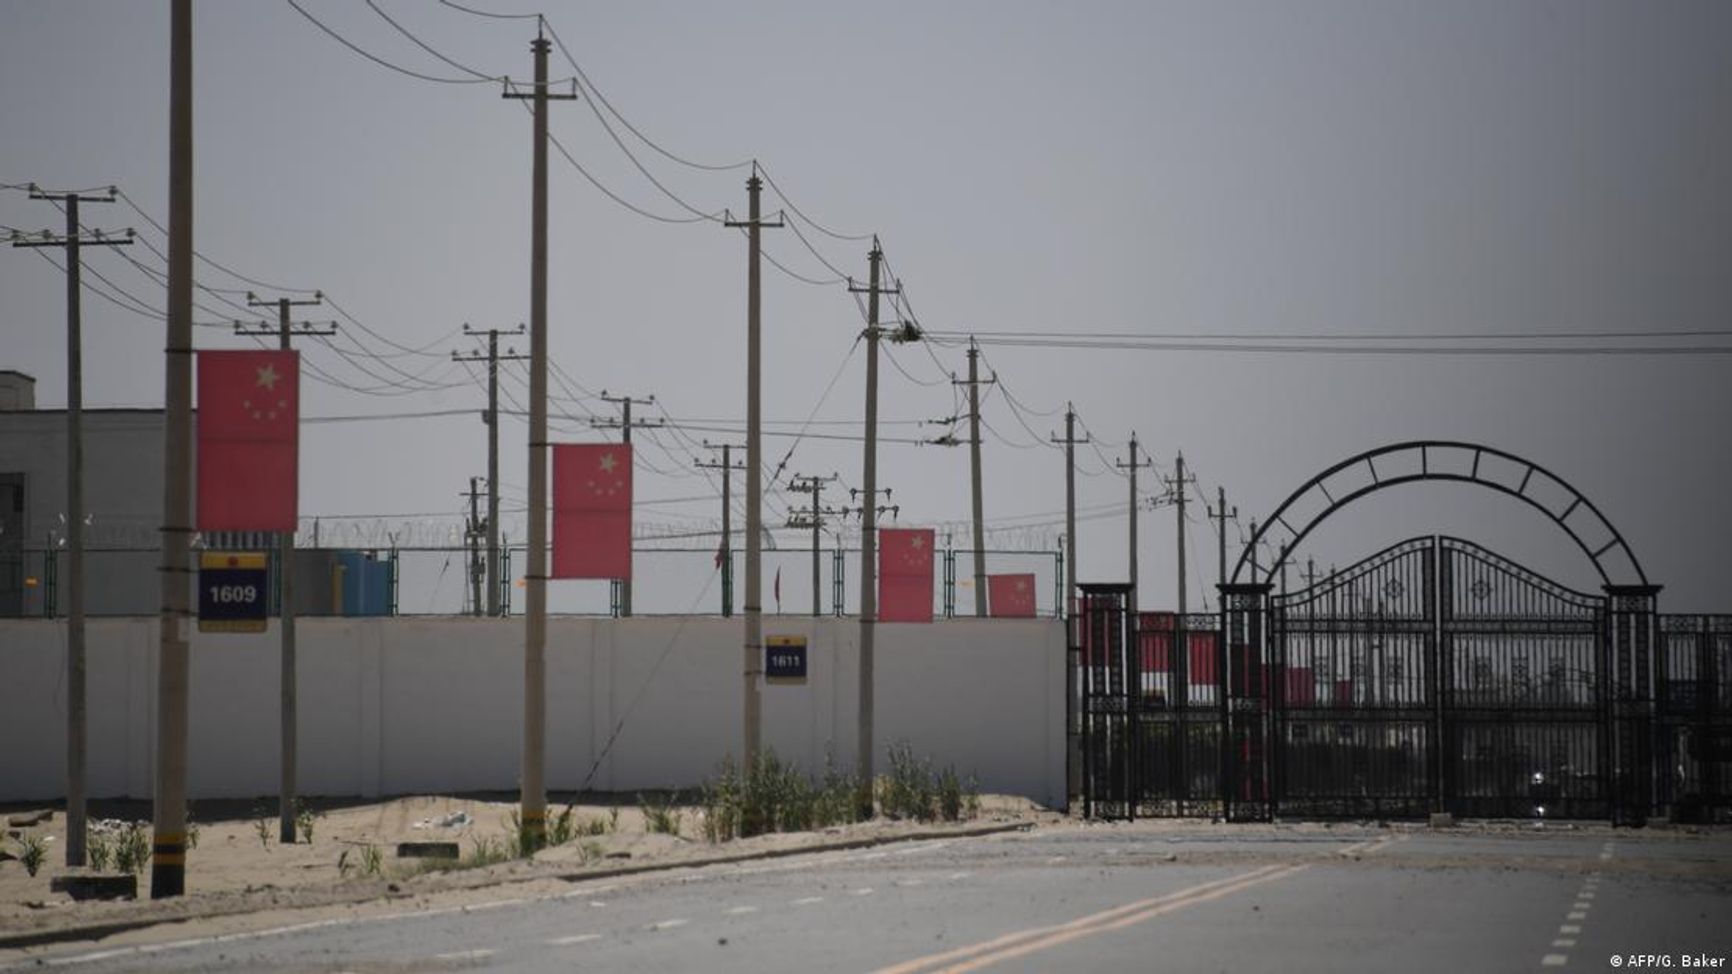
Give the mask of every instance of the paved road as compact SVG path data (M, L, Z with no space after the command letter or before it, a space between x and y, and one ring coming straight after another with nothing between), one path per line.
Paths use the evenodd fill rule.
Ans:
M317 926L148 946L62 948L29 964L100 974L137 971L397 972L402 971L883 971L899 974L972 971L1491 972L1607 971L1613 954L1666 955L1682 971L1685 955L1732 959L1732 834L1695 835L1598 829L1497 832L1139 823L894 846L576 886L555 898L498 901L438 912L320 922Z

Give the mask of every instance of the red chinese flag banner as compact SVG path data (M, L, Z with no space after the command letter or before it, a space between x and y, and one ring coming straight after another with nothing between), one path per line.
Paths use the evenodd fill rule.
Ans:
M204 350L197 353L196 481L196 526L198 531L295 531L298 511L298 353L292 350Z
M987 576L989 611L990 617L1005 618L1034 618L1036 614L1035 587L1035 574L996 574Z
M551 577L573 579L629 579L631 573L632 447L620 444L553 445L553 545Z
M878 621L930 623L933 617L933 549L935 534L933 529L881 529L878 533L880 548Z

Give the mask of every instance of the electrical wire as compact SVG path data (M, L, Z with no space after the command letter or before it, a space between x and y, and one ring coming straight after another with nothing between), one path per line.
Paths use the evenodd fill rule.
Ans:
M476 78L489 81L505 81L506 75L491 76L460 63L438 51L423 41L387 14L372 0L363 0L368 7L411 42L444 63Z
M848 234L830 229L810 217L797 206L775 181L765 167L760 165L757 170L776 194L788 208L792 212L803 222L827 236L844 241L863 241L872 239L873 233Z
M430 75L400 66L371 53L352 42L319 20L306 10L295 0L284 0L291 7L329 36L357 54L379 65L401 74L425 81L443 84L475 84L499 80L495 78L453 78Z
M723 165L698 163L671 152L647 136L630 122L600 91L589 78L551 24L543 19L544 27L572 68L576 76L593 97L628 130L648 147L670 160L694 169L709 171L729 171L743 168L754 163L750 159Z
M473 8L448 0L438 0L443 5L476 16L503 20L542 19L542 15L538 13L518 14L505 14L486 11Z

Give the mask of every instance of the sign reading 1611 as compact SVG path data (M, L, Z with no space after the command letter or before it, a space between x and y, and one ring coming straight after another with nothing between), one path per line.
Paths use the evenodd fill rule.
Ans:
M202 632L254 633L266 631L267 571L265 554L253 552L206 552L200 554L198 630Z

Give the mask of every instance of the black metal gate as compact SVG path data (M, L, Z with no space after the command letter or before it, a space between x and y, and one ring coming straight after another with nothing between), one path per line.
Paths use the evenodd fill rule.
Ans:
M1635 824L1656 813L1691 822L1732 819L1732 616L1655 616L1653 586L1609 586L1603 596L1571 590L1464 539L1425 536L1396 545L1292 593L1271 594L1267 585L1226 585L1219 617L1127 612L1128 586L1086 586L1072 641L1079 663L1081 789L1086 813L1099 817L1217 815L1236 821L1275 816L1409 818L1446 811L1462 817L1605 819Z

